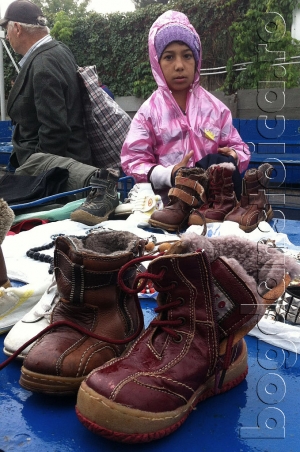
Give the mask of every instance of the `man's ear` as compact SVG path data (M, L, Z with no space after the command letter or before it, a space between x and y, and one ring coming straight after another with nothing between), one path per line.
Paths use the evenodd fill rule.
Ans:
M22 25L21 27L20 23L16 22L14 24L15 30L16 28L17 35L20 35L22 32Z

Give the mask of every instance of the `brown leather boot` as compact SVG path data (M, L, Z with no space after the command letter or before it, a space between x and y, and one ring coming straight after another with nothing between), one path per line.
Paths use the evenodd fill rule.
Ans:
M207 185L207 178L206 171L201 168L183 168L178 170L175 180L175 187L170 189L168 196L169 196L170 202L161 210L155 211L151 216L149 223L154 227L162 228L170 232L179 231L186 228L189 216L192 209L201 205L206 198L205 192Z
M258 169L254 168L247 170L242 182L242 194L239 204L226 216L224 220L239 223L239 228L246 232L250 232L257 228L258 224L262 221L270 221L273 217L273 211L271 206L268 201L265 190L268 186L273 167L269 163L261 164Z
M293 258L280 269L269 267L269 248L264 245L259 246L260 259L257 259L257 244L235 237L230 241L228 237L222 237L225 241L212 240L192 234L184 234L183 239L172 247L168 254L156 258L149 264L147 273L139 277L152 279L155 288L159 293L158 300L157 317L123 357L94 370L81 385L78 394L76 410L79 419L89 430L113 440L131 443L146 442L166 436L178 428L193 410L197 403L213 395L230 390L244 379L247 373L247 350L243 337L263 315L265 308L284 288L285 271L290 271L292 276L299 267ZM272 295L265 284L261 290L260 277L265 278L265 271L277 284ZM246 253L245 244L248 252L253 252L252 260L247 254L243 261L244 266L237 260ZM233 255L230 247L235 243ZM278 265L275 258L273 265Z
M203 225L204 223L223 222L225 216L237 205L237 201L232 180L232 175L235 169L234 165L231 163L222 163L217 165L213 165L207 169L208 177L208 190L207 201L197 209L193 210L188 220L188 225Z
M29 352L22 367L20 383L25 389L38 392L62 394L76 393L81 382L94 368L122 354L130 342L139 335L143 327L143 317L141 309L134 297L123 292L118 283L118 272L122 266L143 252L144 242L132 233L111 231L89 233L85 238L57 237L54 257L55 273L60 300L53 310L49 330L35 344ZM131 287L137 270L132 266L123 276L127 286Z

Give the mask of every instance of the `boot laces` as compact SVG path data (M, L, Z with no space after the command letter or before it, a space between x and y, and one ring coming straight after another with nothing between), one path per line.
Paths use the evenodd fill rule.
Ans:
M0 364L0 371L2 370L15 359L20 355L20 353L37 340L50 331L62 327L68 327L80 333L84 336L92 338L102 342L112 343L118 345L122 345L130 343L138 337L142 331L144 323L143 320L143 313L140 314L141 309L138 309L139 318L140 318L139 326L136 332L129 337L122 340L112 339L98 335L72 322L67 320L57 321L51 324L45 328L36 335L30 339L26 342L13 353L10 357Z
M105 194L106 188L105 186L93 186L87 197L86 201L90 200L100 195L102 195L101 196Z
M170 327L178 327L183 325L184 321L182 318L178 318L180 319L173 320L167 319L168 320L155 319L149 324L153 327L159 327L173 338L174 340L179 342L182 338L180 334ZM170 309L175 308L181 306L182 302L181 300L176 300L174 301L166 304L155 308L154 311L159 314L162 313L167 313Z
M153 282L162 280L168 270L162 269L160 273L156 274L148 272L141 272L136 277L132 289L125 286L122 275L124 271L126 271L128 267L139 263L146 260L152 260L165 253L160 253L159 255L142 257L133 260L122 267L118 276L118 283L125 292L135 295L143 290L146 286L149 280ZM168 320L156 319L152 320L149 326L161 328L175 340L180 341L182 336L170 327L182 326L184 322L182 318L175 320ZM158 314L162 313L167 313L170 309L178 307L182 304L182 300L179 299L158 307L153 310ZM160 292L167 292L175 287L175 282L163 288L160 288Z
M152 195L154 196L144 193L146 194L139 194L133 202L132 212L138 211L143 212L149 214L149 218L150 216L153 211L158 209L158 204L161 198L161 197L157 195Z
M53 276L52 282L46 291L49 295L52 290L52 296L40 300L42 301L38 303L35 305L34 316L37 318L43 317L50 321L51 314L56 303L56 300L58 296L56 283Z
M141 188L140 184L135 184L131 189L128 194L128 196L124 201L124 203L134 203L139 196L142 196L142 193L144 193L148 195L151 195L151 191L148 189L149 190L143 189Z

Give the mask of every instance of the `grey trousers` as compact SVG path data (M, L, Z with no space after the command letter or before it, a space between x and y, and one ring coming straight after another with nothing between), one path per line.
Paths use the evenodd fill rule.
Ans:
M91 176L92 176L97 168L92 166L81 163L70 158L62 157L51 154L40 153L36 153L31 155L23 165L16 169L16 175L24 175L35 176L52 168L57 167L69 169L69 177L66 183L63 191L70 191L89 186Z

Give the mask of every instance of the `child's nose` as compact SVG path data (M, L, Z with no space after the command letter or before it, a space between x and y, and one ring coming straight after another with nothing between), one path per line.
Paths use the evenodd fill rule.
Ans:
M183 67L183 62L182 58L178 57L177 59L176 57L175 63L176 69L179 69Z

